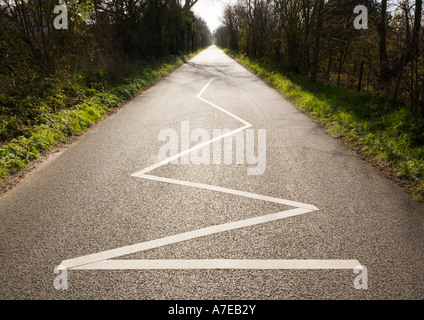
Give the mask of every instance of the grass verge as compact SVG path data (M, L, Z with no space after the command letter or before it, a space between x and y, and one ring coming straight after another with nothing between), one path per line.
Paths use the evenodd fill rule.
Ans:
M247 68L251 70L290 100L300 109L322 126L335 137L340 139L363 158L376 167L419 202L424 204L424 119L413 115L407 106L398 101L392 101L386 97L363 92L359 93L353 90L329 85L313 83L304 75L285 72L265 58L253 59L225 49L225 53Z
M19 172L32 160L38 158L40 153L68 140L70 137L78 135L102 118L112 109L117 107L143 89L147 87L203 50L199 51L182 57L169 57L151 62L139 62L114 70L99 70L73 76L64 80L53 78L33 79L27 87L20 87L19 91L8 95L0 93L0 185L4 185L7 177Z

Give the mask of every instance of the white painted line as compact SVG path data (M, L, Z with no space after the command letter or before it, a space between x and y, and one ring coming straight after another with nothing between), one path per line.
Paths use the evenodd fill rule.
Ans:
M251 124L237 116L217 105L201 97L204 92L214 79L212 78L205 86L200 92L197 96L197 98L201 100L219 110L223 112L237 120L248 126L252 126Z
M161 177L157 176L140 174L137 173L132 176L146 179L187 186L230 194L270 202L302 208L308 209L312 211L318 210L318 208L312 205L293 201L283 199L269 196L262 195L231 189L205 184L192 182L181 180L174 179Z
M242 228L264 223L311 212L313 210L302 208L293 209L266 215L228 223L208 227L187 232L175 235L157 239L137 244L126 246L119 248L96 253L64 261L60 264L68 268L72 268L83 265L104 260L111 259L118 257L164 246L205 236L226 231Z
M217 109L223 112L246 125L250 127L252 125L246 121L238 117L224 109L203 98L202 97L198 97L198 98L206 103L207 103Z
M288 259L277 260L273 259L269 260L211 259L198 260L194 259L190 260L171 260L107 260L84 265L71 269L82 270L148 270L157 269L166 270L197 269L247 269L251 270L255 269L264 270L276 269L297 270L308 269L306 270L329 269L346 269L353 270L362 266L357 260L308 260Z
M208 87L214 79L215 78L212 78L199 93L196 97L197 98L201 100L219 110L223 112L237 120L247 126L252 126L251 124L237 116L230 112L226 110L219 106L218 106L211 102L201 97L204 92Z
M297 207L293 209L266 215L208 227L179 234L123 247L104 251L76 258L63 261L61 267L67 269L115 269L236 269L353 269L361 265L357 260L234 260L218 259L196 260L109 260L114 258L189 240L209 235L255 225L269 222L318 210L315 206L293 201L210 185L148 175L146 173L214 142L235 134L253 125L220 107L200 97L213 81L212 78L203 88L197 96L197 98L243 123L244 126L200 144L159 162L133 174L134 177L214 191L260 200Z
M251 125L247 126L248 125L241 127L232 131L219 136L212 139L199 144L193 147L175 155L167 158L157 163L137 172L131 175L131 176L138 177L142 177L142 175L171 162L185 155L194 151L202 148L214 142L235 134L248 128Z
M200 98L201 96L211 83L214 79L215 78L211 78L208 82L201 90L196 97L196 98Z
M225 138L226 137L231 136L252 126L251 124L237 116L226 110L216 105L201 97L201 96L211 83L214 79L212 78L202 89L196 97L201 100L235 119L244 124L244 126L236 129L230 132L226 133L214 138L199 144L189 149L182 151L182 152L167 158L163 160L144 169L132 174L132 176L139 177L144 174L171 162L185 155L202 148L208 145Z

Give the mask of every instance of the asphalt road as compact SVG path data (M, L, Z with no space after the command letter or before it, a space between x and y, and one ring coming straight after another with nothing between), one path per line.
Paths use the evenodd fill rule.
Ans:
M46 162L0 198L0 299L255 299L424 299L424 209L379 172L368 165L339 141L333 138L278 93L215 47L211 47L132 100L69 147ZM158 139L160 133L176 132L180 146L187 121L190 133L198 128L211 135L214 129L227 129L231 132L246 125L240 132L266 132L266 169L261 175L248 175L248 169L256 166L243 161L236 163L236 147L232 151L232 164L163 163L148 171L149 178L133 175L158 163L158 156L165 142ZM257 224L254 218L301 208L305 205L315 209ZM351 268L315 267L323 261L332 261L336 264L346 260L359 262L364 268L357 273ZM268 268L274 261L313 261L313 268ZM57 277L66 273L53 271L61 264L67 268L75 261L86 268L66 269L67 289L56 289ZM152 260L169 267L161 269L146 265L146 260ZM245 265L251 262L251 268L234 269L235 262ZM231 226L225 230L209 230L216 225ZM360 288L354 287L358 276L362 276ZM87 257L92 262L82 262L76 258ZM253 221L250 225L238 226L240 222ZM194 263L196 268L186 268L187 263ZM262 196L286 200L279 202ZM256 147L264 141L256 138ZM224 188L216 191L211 186ZM201 234L191 235L196 229Z

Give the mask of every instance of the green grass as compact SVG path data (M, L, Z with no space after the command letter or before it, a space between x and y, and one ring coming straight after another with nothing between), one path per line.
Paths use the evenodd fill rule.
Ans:
M420 202L424 202L424 119L413 115L407 106L397 101L392 101L386 97L368 93L359 93L353 90L329 85L313 83L304 75L285 72L264 58L260 59L253 59L240 54L225 50L227 54L243 65L250 69L298 106L303 111L313 118L335 136L342 139L349 146L360 151L362 156L382 162L389 163L391 169L399 178L409 183L413 190L411 195Z
M65 80L61 80L54 78L34 79L25 87L20 87L18 91L7 94L0 94L0 181L24 168L30 161L37 158L42 151L47 150L68 139L72 136L78 135L104 116L111 110L132 97L141 90L168 73L201 51L181 57L170 57L147 63L140 62L115 70L99 70L77 75Z

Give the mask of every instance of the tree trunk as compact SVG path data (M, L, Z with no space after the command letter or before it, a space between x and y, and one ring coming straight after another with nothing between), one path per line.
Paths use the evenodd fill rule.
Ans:
M387 0L382 0L382 3L380 15L380 19L377 26L379 37L379 80L378 78L380 89L382 89L389 79L390 69L387 52L386 36L387 36L386 22L387 8Z
M324 0L316 0L316 5L318 5L317 15L316 19L315 36L313 52L313 61L311 71L311 79L312 83L317 81L319 65L320 42L320 38L323 21L323 12Z
M309 73L309 48L310 26L311 23L310 19L310 0L308 0L303 2L303 13L305 21L304 37L302 54L303 54L302 64L302 68L304 73L307 74Z
M327 69L327 73L326 76L327 82L330 82L330 76L332 61L332 55L330 54L328 61Z
M362 82L364 67L365 62L363 61L361 61L361 65L360 70L359 78L357 91L360 92L362 86Z
M407 32L407 40L405 44L405 49L401 56L397 60L397 61L391 69L388 61L386 39L387 32L386 29L386 22L387 0L382 0L382 9L380 19L378 26L379 40L380 68L379 81L380 89L387 85L390 81L400 75L408 64L419 56L419 38L421 30L422 10L423 0L416 0L415 2L414 23L412 31L412 36L409 36L409 29Z

